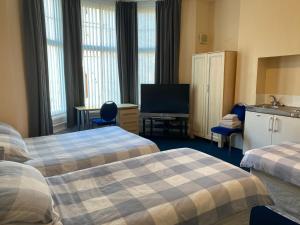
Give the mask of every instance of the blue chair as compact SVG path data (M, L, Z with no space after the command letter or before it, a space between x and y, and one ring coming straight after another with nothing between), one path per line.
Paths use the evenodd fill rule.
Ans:
M232 114L236 114L241 122L242 124L241 128L232 129L219 126L218 126L211 128L211 141L213 141L213 135L214 133L219 134L226 137L228 139L229 137L229 150L231 150L232 138L234 135L241 134L243 135L243 126L245 119L245 115L246 109L245 105L240 105L238 104L234 106L231 112Z
M113 102L111 101L107 101L101 106L100 113L100 118L92 118L91 120L92 126L93 128L95 123L97 126L101 126L116 125L116 118L118 111L117 105Z

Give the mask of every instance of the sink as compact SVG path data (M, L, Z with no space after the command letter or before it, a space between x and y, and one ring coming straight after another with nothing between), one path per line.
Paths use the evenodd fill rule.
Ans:
M247 107L248 112L249 111L261 113L265 113L274 115L278 115L291 117L295 117L300 118L300 107L295 107L287 106L281 105L283 106L274 106L270 104L259 104L261 105L256 105Z
M262 105L257 105L254 107L259 107L269 109L277 109L281 108L278 106L274 106L270 104L260 104Z

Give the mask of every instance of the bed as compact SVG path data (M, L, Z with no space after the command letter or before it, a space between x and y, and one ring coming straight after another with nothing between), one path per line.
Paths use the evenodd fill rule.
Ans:
M142 225L171 225L180 224L223 225L227 224L234 225L240 225L249 224L249 217L252 206L273 204L260 180L245 171L206 154L190 149L176 149L137 157L79 171L46 178L52 194L55 209L59 214L64 225L84 224L89 225L107 224Z
M149 140L132 133L130 133L117 126L106 127L63 134L38 137L24 139L30 159L24 163L37 168L45 176L51 176L87 168L138 156L151 153L158 152L159 150L155 143Z
M241 162L241 167L250 168L251 173L261 179L261 180L266 186L271 196L275 203L275 205L270 208L280 214L300 224L300 144L288 142L278 145L273 145L247 151Z

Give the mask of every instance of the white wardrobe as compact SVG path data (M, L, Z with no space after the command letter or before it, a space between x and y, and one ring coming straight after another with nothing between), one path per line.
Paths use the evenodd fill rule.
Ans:
M191 106L192 108L192 135L210 139L211 135L210 129L213 127L218 125L223 116L230 112L234 104L236 69L237 52L232 51L227 51L223 52L215 52L199 54L193 56L193 69L191 90L192 102ZM218 140L217 134L213 139Z

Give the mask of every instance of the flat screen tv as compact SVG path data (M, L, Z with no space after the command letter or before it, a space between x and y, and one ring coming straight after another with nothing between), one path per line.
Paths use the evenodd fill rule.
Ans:
M175 84L167 85L161 84L163 85L151 84L141 84L141 113L168 113L189 114L189 84Z

